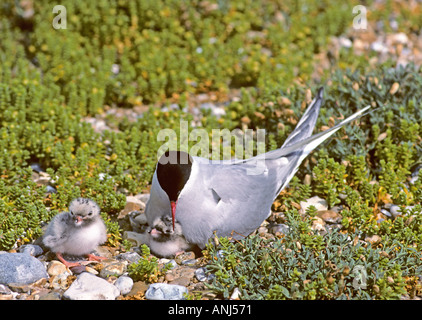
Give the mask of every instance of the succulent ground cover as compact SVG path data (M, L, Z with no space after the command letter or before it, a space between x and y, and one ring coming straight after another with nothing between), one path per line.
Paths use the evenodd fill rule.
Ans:
M182 121L187 121L189 131L201 127L211 136L212 129L266 129L266 151L279 147L291 131L319 86L325 85L325 100L315 131L321 131L367 105L375 109L356 123L345 128L310 155L288 187L274 202L271 222L288 224L291 232L268 239L257 234L237 243L220 238L218 245L209 246L204 254L209 260L208 270L216 275L209 287L226 299L236 287L244 299L394 299L421 295L422 245L422 170L416 170L422 163L422 79L421 72L422 52L420 3L367 1L367 30L352 28L354 1L244 1L60 1L67 10L67 29L53 29L53 5L48 1L5 1L0 6L0 235L0 250L9 250L37 239L42 233L42 226L77 196L91 197L100 205L109 230L108 246L124 246L116 216L125 207L125 195L147 191L162 142L156 139L160 129L174 129L178 136ZM312 228L317 213L312 208L299 215L299 202L316 195L326 200L330 208L341 207L341 226L323 235ZM212 106L224 106L223 115L216 115L212 109L200 108L199 98L202 94ZM154 259L146 258L135 273L156 272ZM366 287L356 284L356 267L365 269ZM90 124L92 119L106 123L105 130L98 130ZM399 214L387 215L392 205L398 206ZM364 240L377 235L377 242Z

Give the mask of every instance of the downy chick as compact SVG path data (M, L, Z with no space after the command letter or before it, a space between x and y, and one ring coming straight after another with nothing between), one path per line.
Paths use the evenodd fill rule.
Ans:
M191 250L194 246L186 241L183 235L181 226L176 220L174 226L174 231L172 226L173 221L171 216L165 216L157 218L153 221L151 232L150 230L150 238L149 245L151 250L155 255L166 258L173 257L179 253L185 251Z
M100 215L100 207L92 200L84 198L76 198L69 204L69 211L62 212L56 215L49 224L43 237L43 244L56 254L57 258L68 267L72 267L79 266L80 264L67 261L63 258L62 254L66 254L78 256L86 255L89 260L99 261L106 258L95 256L90 254L97 246L105 242L107 238L107 234L106 227Z

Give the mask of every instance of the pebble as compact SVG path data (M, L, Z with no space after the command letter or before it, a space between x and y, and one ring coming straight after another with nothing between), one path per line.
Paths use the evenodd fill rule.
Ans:
M188 294L188 290L186 287L179 285L160 283L151 284L145 294L145 297L149 300L185 300L184 294Z
M181 285L187 287L191 282L195 275L195 268L187 267L182 267L180 266L166 273L165 279L170 283L173 284Z
M339 40L339 44L340 42L341 47L347 48L347 49L352 47L353 46L353 42L348 38L344 37L340 37Z
M125 295L129 293L132 289L134 284L133 279L127 276L122 276L118 278L114 284L119 290L120 292L120 294Z
M49 185L47 185L46 188L46 193L57 193L57 190L53 187Z
M131 290L128 294L128 295L133 296L141 294L144 294L147 290L149 285L142 281L138 281L134 283Z
M141 257L138 253L134 252L127 252L119 254L115 258L119 261L121 261L129 263L134 263L138 262L139 259L141 259Z
M89 267L90 266L85 266L85 271L90 273L94 275L98 275L99 273L98 271L93 268Z
M407 35L405 33L401 32L399 33L393 34L388 37L390 37L393 44L398 44L396 43L403 44L407 44L409 40Z
M129 218L129 222L134 232L142 233L145 228L145 225L147 225L147 219L145 213L141 211L135 211L137 210L129 212L128 216Z
M365 238L365 241L371 243L371 245L375 246L381 242L382 238L378 235L374 234L376 235L368 236Z
M187 260L181 261L181 264L185 266L190 266L190 267L194 266L199 262L195 259L189 259Z
M339 213L332 210L324 210L322 211L318 211L317 216L323 220L325 222L329 224L336 224L341 223L342 217Z
M106 280L86 272L80 274L71 285L68 290L65 291L63 297L69 300L115 300L120 294L119 289L114 285L110 283Z
M195 259L195 253L192 251L188 251L190 252L184 252L176 256L175 259L176 263L180 265L181 264L185 261Z
M385 209L382 209L380 210L383 215L384 215L388 218L393 218L393 217L390 211Z
M371 49L376 52L381 53L388 53L388 46L381 41L374 41L370 46Z
M267 233L268 233L268 229L264 226L260 226L258 229L258 234L262 236L263 235Z
M51 276L49 280L50 286L51 287L56 290L64 290L68 289L71 283L70 279L68 279L69 274L65 273L64 273L56 275L52 276Z
M23 253L8 253L0 255L0 283L6 285L10 283L27 284L33 283L43 278L49 278L43 263L34 257L30 255Z
M230 300L240 300L240 290L237 288L236 287L233 291L232 295L230 296Z
M201 282L208 281L212 280L215 276L215 275L210 273L210 274L207 275L207 271L205 267L202 267L195 270L195 276L197 280Z
M312 229L319 232L321 234L326 234L327 232L325 226L326 224L323 219L317 216L313 218L312 225Z
M7 286L0 284L0 301L3 300L13 300L17 293L16 293L11 290Z
M38 172L42 172L44 171L42 167L41 167L39 163L33 163L29 166L32 168L33 171L40 173Z
M86 266L84 265L78 265L80 266L71 267L70 270L71 270L73 274L80 274L84 272L88 271Z
M170 269L171 270L177 267L178 266L177 262L173 259L170 260L164 263L164 265L169 267Z
M122 275L126 270L126 264L123 262L112 260L114 262L108 263L110 262L102 262L105 266L101 269L100 273L100 277L105 278L112 276L116 276L118 277Z
M40 255L43 253L43 249L38 245L37 245L27 244L29 245L24 245L19 248L19 252L21 253L25 253L35 257Z
M282 234L287 235L290 231L290 227L288 225L284 224L276 224L270 228L270 232L275 235L280 234Z
M145 208L145 203L140 200L135 196L127 196L126 199L126 203L125 207L120 213L120 215L125 215L133 211L138 211L143 212L143 211Z
M318 210L316 211L328 210L328 206L327 201L317 196L315 196L313 197L308 199L300 202L301 209L299 211L300 214L305 214L307 208L311 205L316 206L314 207Z
M147 234L145 234L129 231L124 231L123 235L123 239L125 239L129 241L135 245L136 246L140 246L143 244L148 244L149 242L149 238Z
M396 205L392 205L390 208L390 212L393 217L394 218L395 218L401 214L400 211L400 206Z
M56 276L62 274L68 273L68 275L72 274L69 272L67 267L62 263L58 261L54 260L48 264L47 271L47 273L51 276Z
M62 297L60 293L58 292L53 291L41 296L40 296L39 300L61 300Z

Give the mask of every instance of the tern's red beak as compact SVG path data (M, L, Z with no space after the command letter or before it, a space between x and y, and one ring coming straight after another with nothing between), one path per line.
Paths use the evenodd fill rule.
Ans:
M177 201L176 202L172 201L171 202L172 218L172 222L173 230L174 232L175 224L175 216Z

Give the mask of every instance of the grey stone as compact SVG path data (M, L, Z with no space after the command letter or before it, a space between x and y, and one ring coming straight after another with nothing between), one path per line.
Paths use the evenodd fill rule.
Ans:
M119 290L122 295L124 295L128 294L131 290L133 286L134 282L133 282L132 278L131 278L127 276L122 276L118 278L114 284Z
M270 230L272 234L276 234L278 233L287 235L289 233L290 229L290 227L288 225L284 224L276 224L270 228Z
M42 254L43 253L43 249L38 245L37 245L27 244L29 245L24 245L19 248L19 252L28 254L32 256L38 256Z
M33 171L38 172L42 172L44 171L42 167L41 167L39 163L33 163L29 166L31 167Z
M30 255L23 253L7 253L0 255L0 283L5 284L13 283L24 284L28 284L33 283L43 278L49 278L44 265L42 262Z
M400 206L396 205L392 205L390 208L390 212L393 217L395 218L401 214L400 211Z
M11 294L12 292L6 285L0 284L0 295Z
M389 213L391 212L385 209L381 209L381 213L386 216L386 217L391 218L393 217L391 213Z
M120 291L117 287L105 280L90 273L85 272L80 274L77 278L71 285L67 291L65 291L63 297L70 300L114 300L120 295Z
M195 272L195 276L197 279L197 280L202 282L208 280L208 278L206 274L206 269L203 267L196 269Z
M123 239L125 239L129 241L135 246L140 246L143 244L149 244L149 235L130 231L124 231L123 235Z
M147 224L147 221L145 213L137 210L133 211L128 212L129 222L134 232L142 233L142 232L145 228Z
M181 261L181 264L185 266L195 266L197 264L197 260L195 259L187 259L189 260L185 260Z
M119 254L115 257L117 260L129 263L133 263L138 262L138 261L141 257L138 253L134 252L127 252Z
M170 270L176 268L178 266L177 262L173 259L172 258L169 262L165 263L165 266L169 266Z
M189 252L184 252L180 254L177 255L174 260L177 262L175 263L181 264L185 261L195 259L195 253L192 251L187 251Z
M188 294L188 289L183 286L170 284L160 283L151 284L145 294L145 297L149 300L185 300L184 294Z
M47 185L46 188L46 193L57 193L57 190L53 187L49 185Z

